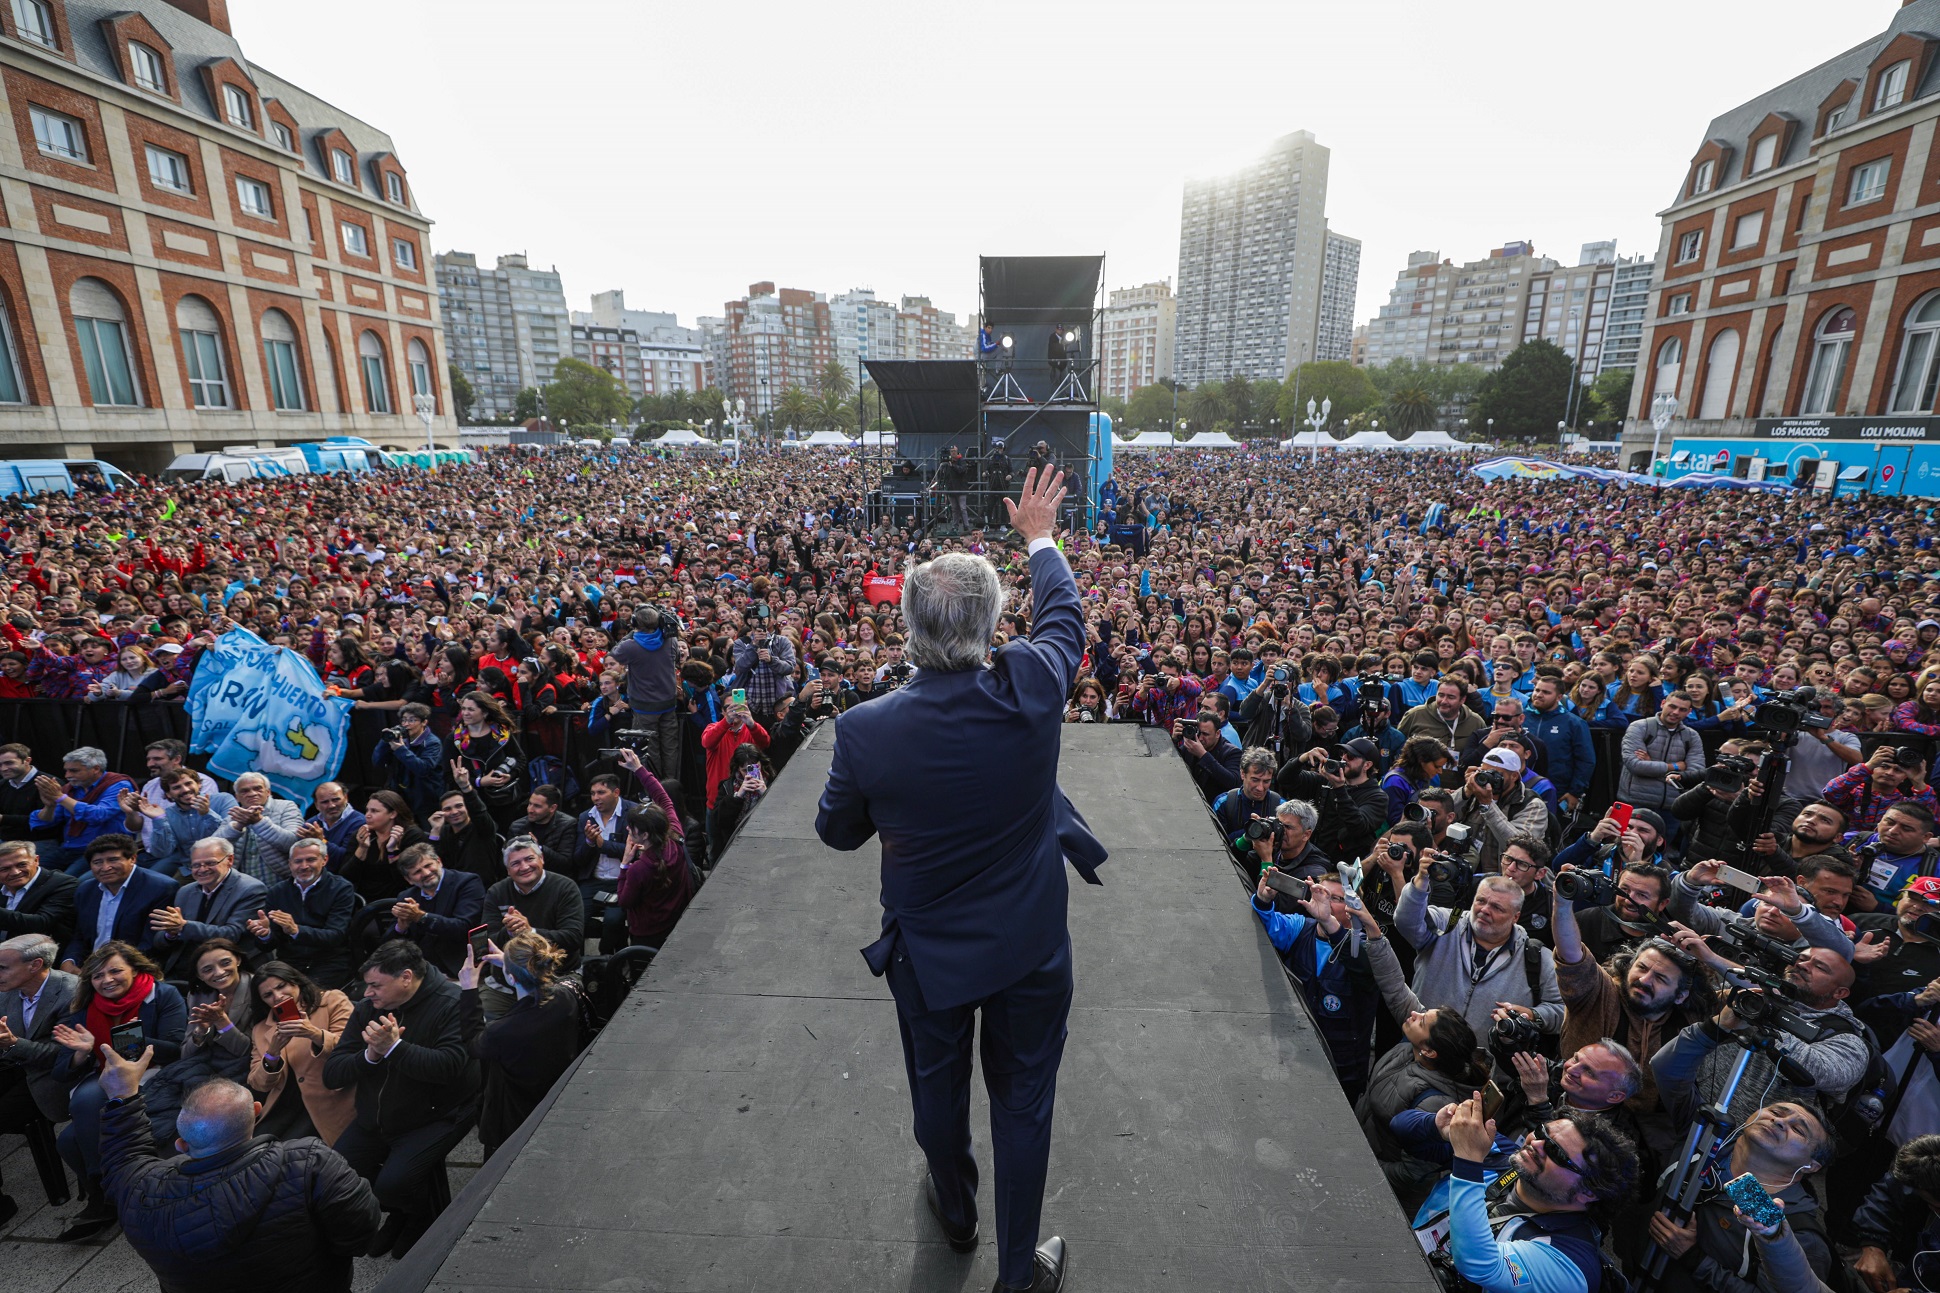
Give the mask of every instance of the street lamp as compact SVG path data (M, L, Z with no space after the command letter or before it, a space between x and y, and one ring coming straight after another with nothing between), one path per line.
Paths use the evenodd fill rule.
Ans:
M1310 448L1310 465L1317 462L1317 448L1320 435L1330 416L1331 410L1331 398L1320 401L1317 410L1315 401L1311 399L1307 402L1307 422L1315 433L1315 439Z
M1493 430L1494 418L1491 417L1486 419L1487 429L1487 438L1493 445L1494 441Z
M1650 462L1647 468L1649 474L1654 475L1662 436L1676 416L1679 401L1673 393L1659 392L1652 400L1650 416L1654 431Z
M424 425L427 437L427 449L435 461L436 446L433 429L436 406L435 397L429 394L418 394L413 397L414 410Z
M1183 438L1189 425L1187 420L1181 419L1176 423L1177 429L1176 438Z

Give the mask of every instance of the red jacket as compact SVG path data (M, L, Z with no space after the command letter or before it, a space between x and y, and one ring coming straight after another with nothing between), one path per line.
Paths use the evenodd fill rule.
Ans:
M768 748L770 739L766 729L750 718L745 726L737 731L724 718L704 728L702 740L706 755L707 806L711 809L715 806L721 783L729 774L733 754L738 747L751 741L764 750Z

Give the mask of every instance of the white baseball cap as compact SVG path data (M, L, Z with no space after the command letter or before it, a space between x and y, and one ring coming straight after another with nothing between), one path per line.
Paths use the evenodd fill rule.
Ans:
M1500 769L1518 775L1522 773L1522 762L1520 756L1513 750L1499 748L1491 750L1482 758L1482 764Z

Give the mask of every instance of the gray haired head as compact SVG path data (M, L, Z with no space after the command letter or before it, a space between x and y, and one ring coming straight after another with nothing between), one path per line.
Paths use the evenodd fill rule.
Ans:
M911 569L905 580L902 607L908 631L906 654L920 670L959 671L980 667L985 662L1003 604L1003 595L995 568L985 557L964 553L948 553Z
M83 746L69 752L63 758L63 764L74 764L103 771L108 765L108 758L104 751L96 747L87 747Z
M1298 820L1310 834L1317 826L1319 812L1314 805L1307 801L1298 799L1286 799L1276 808L1276 816L1283 821Z

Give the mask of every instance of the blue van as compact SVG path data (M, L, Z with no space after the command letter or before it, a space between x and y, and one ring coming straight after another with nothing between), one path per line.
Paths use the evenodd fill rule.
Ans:
M79 490L95 493L111 493L134 486L134 479L120 469L100 460L66 459L22 459L18 460L0 460L0 498L51 492L73 495Z

